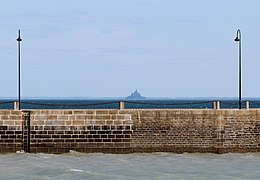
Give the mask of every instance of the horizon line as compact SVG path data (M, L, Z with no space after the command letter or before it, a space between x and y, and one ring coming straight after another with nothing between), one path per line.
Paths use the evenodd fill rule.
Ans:
M79 96L24 96L26 97L21 97L21 99L58 99L125 99L128 97L103 97L99 96L95 97ZM218 96L198 96L186 96L168 97L160 97L158 96L154 97L150 96L152 97L145 97L145 99L236 99L239 97ZM5 96L7 97L0 97L0 99L10 99L14 100L18 98L19 97L15 97L9 96L11 97ZM253 97L247 96L249 97L244 97L241 99L256 99L260 98L260 97Z

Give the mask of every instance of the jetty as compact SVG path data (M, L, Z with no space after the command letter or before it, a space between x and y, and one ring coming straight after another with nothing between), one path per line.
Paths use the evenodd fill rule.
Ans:
M260 152L260 109L221 109L218 102L212 102L212 109L125 109L123 100L120 104L120 109L33 109L21 110L17 109L11 110L0 110L0 153L14 153L20 151L31 153L68 153L70 150L87 153L126 153L149 152L168 152L181 153L188 152L192 153L197 152L222 153L237 152L235 153L250 152Z

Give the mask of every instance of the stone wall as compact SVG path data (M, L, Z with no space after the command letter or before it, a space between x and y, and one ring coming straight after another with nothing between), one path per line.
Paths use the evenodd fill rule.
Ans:
M210 152L217 153L240 152L260 152L260 110L256 109L246 110L238 110L234 109L222 110L197 110L175 109L165 110L159 109L161 110L135 110L121 111L121 113L125 113L132 114L133 125L132 144L132 152L153 152L158 151L182 153L183 152Z
M223 135L223 141L221 145L223 147L223 151L228 152L260 152L260 111L258 110L250 110L248 111L245 110L241 111L231 111L223 112L221 116L224 120L220 128L221 128L223 132L222 137Z
M26 147L33 153L64 153L72 150L83 152L124 153L139 152L159 152L157 151L182 153L183 152L211 152L215 153L238 152L260 152L260 110L256 110L252 109L248 110L205 110L173 109L166 110L162 109L139 110L134 110L29 110L29 130L25 125L26 115L27 111L0 111L0 153L9 152L15 152L21 150L28 150ZM30 136L27 137L25 132L29 132ZM31 143L26 144L26 138Z
M18 151L22 149L22 112L18 111L12 111L6 110L2 111L1 109L0 114L0 153L4 153L11 152L13 153Z
M132 125L131 114L118 114L118 111L108 110L40 110L36 110L31 112L31 152L58 153L70 152L68 150L73 150L81 152L98 152L121 153L129 151L131 145Z
M151 152L155 151L184 152L214 152L218 148L220 139L218 126L219 121L216 117L216 111L212 110L139 110L135 110L130 114L132 114L133 124L132 147L134 152ZM130 113L128 110L126 113Z

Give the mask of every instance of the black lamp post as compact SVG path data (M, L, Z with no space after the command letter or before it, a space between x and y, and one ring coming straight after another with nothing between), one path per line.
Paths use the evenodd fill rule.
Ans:
M18 110L20 110L21 98L21 56L20 51L21 49L20 44L22 40L20 36L20 29L18 32L18 36L17 40L18 44L18 100L19 104L18 106Z
M242 69L241 65L242 67L242 57L241 57L242 55L241 48L242 50L241 45L242 41L241 36L241 32L239 28L237 31L237 35L235 39L233 40L239 43L239 109L243 108L242 107L242 99L241 101L242 91L241 93L242 89L241 87L242 85L242 72L241 67Z

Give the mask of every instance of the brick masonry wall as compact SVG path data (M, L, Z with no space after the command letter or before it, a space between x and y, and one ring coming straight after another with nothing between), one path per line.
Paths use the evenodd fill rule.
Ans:
M221 127L223 132L223 142L222 144L223 148L223 152L260 152L260 111L258 110L250 110L248 111L244 110L240 111L236 110L238 111L232 111L222 112L221 117L225 120Z
M30 149L32 153L64 153L73 150L81 152L127 153L136 152L154 152L158 151L182 153L183 152L212 152L216 153L235 152L260 152L260 110L253 109L247 110L205 110L173 109L166 110L162 109L144 110L137 110L30 110ZM15 152L24 149L24 141L22 141L23 124L22 115L27 112L2 110L0 112L0 153L11 152Z
M218 111L210 110L134 110L133 111L129 110L122 113L132 114L133 124L132 144L133 152L152 152L156 151L173 152L179 153L184 152L216 152L219 147L219 142L221 142L219 135L220 130L218 126L220 120L217 118Z
M132 152L145 152L164 151L180 153L185 152L211 152L216 153L239 152L260 152L260 110L253 109L249 110L192 110L178 109L164 110L130 110L120 112L125 113L132 114L133 123L132 146Z
M14 153L22 149L22 112L18 111L1 110L0 113L0 153L10 153L10 152Z
M68 150L73 150L81 152L98 152L121 153L130 151L131 145L132 125L133 123L130 114L120 114L115 110L40 110L31 111L31 152L58 153L70 152Z

